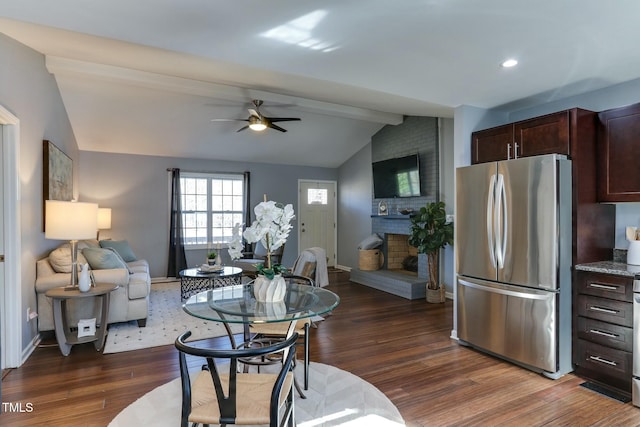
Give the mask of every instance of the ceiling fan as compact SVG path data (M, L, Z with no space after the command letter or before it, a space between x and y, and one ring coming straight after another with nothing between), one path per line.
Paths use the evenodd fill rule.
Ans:
M248 128L257 131L262 131L269 128L283 132L287 132L287 130L275 124L276 122L293 121L300 121L300 118L272 117L268 117L261 114L259 109L263 102L262 100L251 100L255 108L249 108L248 110L250 114L247 119L212 119L212 121L241 121L248 122L248 124L237 131L238 132L242 131Z

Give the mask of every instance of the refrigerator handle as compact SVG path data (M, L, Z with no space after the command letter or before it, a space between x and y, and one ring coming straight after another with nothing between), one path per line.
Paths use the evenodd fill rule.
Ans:
M487 292L531 300L548 300L554 298L555 294L551 292L541 291L531 291L527 292L525 287L525 291L517 291L516 289L521 287L513 286L508 288L492 286L486 286L480 283L476 283L459 278L458 281L462 286L482 290Z
M486 222L487 228L488 248L492 264L492 265L496 265L495 247L494 234L494 227L493 223L495 210L495 193L496 177L494 173L490 178L489 189L487 199L487 203Z
M497 201L495 204L494 225L496 245L496 249L497 267L500 269L504 268L505 254L506 254L507 220L506 194L504 182L504 174L498 174L497 183Z

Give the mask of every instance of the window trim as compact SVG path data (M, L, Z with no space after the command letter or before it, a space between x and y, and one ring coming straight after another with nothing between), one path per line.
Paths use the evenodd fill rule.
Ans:
M243 199L247 197L244 193L244 183L245 177L243 173L231 172L192 172L183 171L180 178L208 179L207 192L207 243L201 243L193 244L187 243L183 240L185 251L200 250L224 249L228 248L228 242L217 244L209 241L212 237L210 220L211 216L214 212L212 209L212 200L210 180L215 179L221 179L236 180L242 182L243 186ZM243 218L246 214L245 209L245 204L242 203L240 212ZM183 234L185 231L185 222L183 216ZM214 211L217 212L239 212L237 211ZM193 212L185 210L182 206L182 212ZM183 199L186 196L182 194Z

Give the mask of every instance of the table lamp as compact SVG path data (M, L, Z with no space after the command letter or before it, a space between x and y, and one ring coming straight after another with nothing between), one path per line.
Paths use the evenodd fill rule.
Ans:
M100 230L106 230L111 229L111 208L98 208L97 225L97 240L99 240Z
M70 240L71 248L71 288L77 287L78 282L77 259L77 246L78 240L87 239L93 239L97 229L98 205L94 203L86 203L66 201L46 200L45 203L46 208L45 221L45 237L49 239L62 240Z

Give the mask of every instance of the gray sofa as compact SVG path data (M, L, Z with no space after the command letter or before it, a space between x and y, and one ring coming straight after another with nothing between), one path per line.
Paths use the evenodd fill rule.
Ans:
M145 326L149 307L150 279L149 267L146 260L132 260L124 263L127 268L119 268L91 269L97 283L112 283L120 286L111 293L107 324L137 320L140 326ZM69 244L65 244L50 253L48 257L37 261L35 290L37 295L38 325L38 331L47 331L54 330L52 300L45 295L46 291L53 288L70 285L71 277L71 254ZM100 307L100 302L98 298L83 299L77 300L69 300L67 306L68 319L71 325L76 325L79 319L86 319L94 317L94 313L99 313ZM96 240L78 241L78 263L88 262L81 253L84 248L101 248Z

